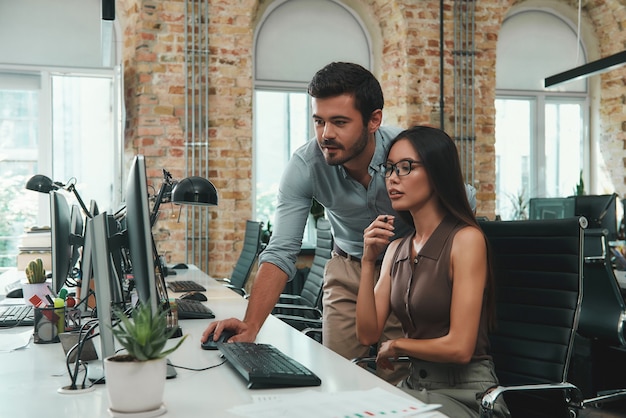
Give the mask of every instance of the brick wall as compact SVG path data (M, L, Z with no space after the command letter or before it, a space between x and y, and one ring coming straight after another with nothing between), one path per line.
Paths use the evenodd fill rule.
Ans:
M231 271L241 248L246 218L252 217L252 51L254 27L260 11L269 1L242 0L238 1L211 0L209 10L209 162L207 176L221 192L219 206L210 209L209 255L208 274L226 277ZM124 35L124 76L127 125L125 134L127 161L137 152L147 156L150 181L157 189L162 178L161 168L167 168L175 178L185 177L185 134L184 107L185 79L183 59L185 0L117 0L117 13ZM379 24L381 50L374 53L380 59L374 71L380 79L386 96L385 123L404 126L420 123L439 124L439 87L442 77L439 70L439 1L433 0L353 0L349 3ZM525 3L509 0L483 0L476 3L475 113L476 117L475 169L479 214L493 217L495 208L495 165L494 161L495 123L495 65L498 31L506 12ZM606 167L607 179L622 196L626 190L624 167L626 156L624 149L626 74L623 69L602 75L598 115L594 115L593 129L601 141L598 161ZM584 3L583 17L592 24L599 40L600 55L605 56L623 50L626 40L623 27L626 17L625 7L617 0L589 0ZM178 210L166 206L155 230L159 251L172 260L184 260L185 221L177 222ZM445 3L444 129L453 132L453 45L452 0ZM557 2L565 7L576 8L578 1L569 0Z

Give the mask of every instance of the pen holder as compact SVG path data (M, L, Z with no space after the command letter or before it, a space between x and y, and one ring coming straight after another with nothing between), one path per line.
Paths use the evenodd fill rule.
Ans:
M38 344L56 343L60 342L59 335L59 329L61 324L65 328L64 319L64 308L44 307L34 307L34 342Z

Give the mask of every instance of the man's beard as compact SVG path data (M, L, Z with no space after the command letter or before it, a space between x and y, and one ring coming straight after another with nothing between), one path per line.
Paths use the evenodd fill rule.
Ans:
M341 145L331 140L325 140L320 146L327 145L334 146L341 150L345 150L345 153L341 154L341 156L333 156L323 153L326 163L332 166L342 165L361 154L367 146L369 139L369 135L365 125L364 126L358 140L350 149L346 149Z

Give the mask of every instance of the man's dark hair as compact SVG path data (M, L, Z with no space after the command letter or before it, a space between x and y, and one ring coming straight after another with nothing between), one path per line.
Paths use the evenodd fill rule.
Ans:
M315 74L308 87L308 93L311 97L318 98L327 98L341 95L342 94L350 94L354 96L356 109L361 113L364 125L369 121L373 112L378 109L383 109L384 101L383 93L379 83L372 73L360 65L352 63L342 62L334 62L321 69Z

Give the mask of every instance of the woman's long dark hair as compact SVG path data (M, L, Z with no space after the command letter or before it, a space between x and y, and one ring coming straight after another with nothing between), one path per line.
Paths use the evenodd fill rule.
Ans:
M463 223L477 228L482 231L478 223L468 200L456 145L452 139L442 130L427 126L415 126L398 134L392 142L390 148L399 140L407 139L420 157L423 167L427 172L431 187L445 210L455 218ZM492 329L495 323L495 301L494 278L490 251L488 241L485 236L487 247L488 276L485 291L485 303L489 328ZM408 225L413 225L413 219L409 211L399 211L399 215Z

